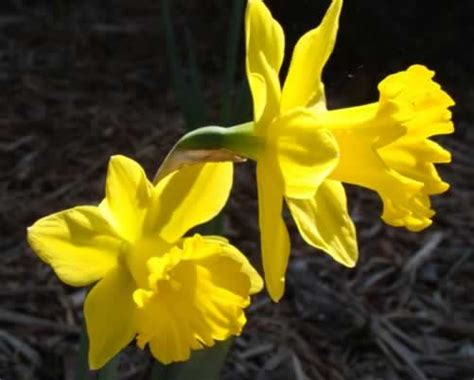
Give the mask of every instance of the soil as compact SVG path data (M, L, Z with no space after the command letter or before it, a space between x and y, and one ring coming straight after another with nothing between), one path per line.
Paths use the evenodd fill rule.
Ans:
M328 379L332 380L421 379L461 380L474 378L474 292L474 222L473 115L473 1L416 1L383 2L366 0L358 2L346 2L337 46L324 74L329 107L341 107L376 100L376 84L385 76L415 63L424 63L437 72L436 78L458 103L452 112L457 133L436 139L453 153L453 163L440 168L441 176L452 185L448 193L433 199L437 213L433 225L424 232L414 233L385 225L380 219L380 199L368 190L348 187L349 206L358 231L360 259L355 269L346 269L303 243L289 217L285 215L291 230L292 256L288 271L286 293L281 303L273 304L264 292L254 299L243 336L236 338L221 376L226 380ZM142 0L60 1L7 0L0 5L0 234L0 379L73 379L85 290L62 285L49 268L32 253L25 240L25 229L41 216L79 204L95 204L102 198L106 165L110 155L121 153L138 160L151 176L176 140L188 129L173 90L159 1ZM229 5L218 0L204 2L173 2L173 22L179 40L190 39L200 69L207 108L202 122L217 123L226 53L223 41L230 16ZM254 165L248 163L237 165L234 190L223 215L225 233L260 269ZM296 38L318 22L328 2L288 2L274 0L267 3L287 31L288 57ZM145 379L152 364L149 354L130 346L120 358L120 379ZM249 120L249 106L233 116L236 122ZM237 80L243 81L243 51L240 47Z

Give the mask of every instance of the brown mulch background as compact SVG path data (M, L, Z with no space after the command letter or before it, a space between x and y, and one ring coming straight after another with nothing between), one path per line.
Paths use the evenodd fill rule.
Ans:
M257 296L249 311L249 322L243 335L235 341L223 372L224 380L351 379L474 379L474 212L473 125L474 83L472 1L401 1L390 4L366 0L345 5L338 45L326 73L326 86L330 105L350 105L376 99L376 83L387 74L406 68L409 64L423 62L437 71L437 79L459 103L454 110L457 133L439 139L453 154L453 164L440 170L452 187L449 192L434 199L437 214L434 225L424 232L416 234L384 225L380 220L380 202L371 192L349 188L350 210L358 228L361 257L358 267L348 271L302 243L291 222L293 249L284 300L275 306L264 293ZM102 198L106 164L111 153L127 154L142 163L150 175L186 127L172 93L158 1L29 1L13 0L0 3L0 281L0 379L73 379L84 290L61 285L49 268L35 257L25 242L25 228L41 216L78 204L91 204ZM217 119L228 6L224 1L213 0L205 2L176 1L174 12L177 31L191 30L203 76L209 110L209 122ZM256 194L252 164L238 166L235 186L224 216L227 236L259 266ZM290 47L297 36L317 22L328 2L269 0L268 4L287 30ZM130 346L122 357L120 372L123 379L144 379L152 364L149 356Z

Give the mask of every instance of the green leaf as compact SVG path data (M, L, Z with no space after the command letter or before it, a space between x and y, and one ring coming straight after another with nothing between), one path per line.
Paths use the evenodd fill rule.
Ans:
M198 64L196 55L195 48L189 28L185 28L185 37L186 49L188 53L188 67L187 84L188 82L187 95L188 99L187 104L187 111L191 116L187 126L191 129L194 129L204 124L205 122L206 107L205 102L205 97L203 89L201 75Z
M112 359L99 371L98 380L115 380L119 378L118 376L118 372L119 360L120 354L118 354Z
M232 339L222 342L217 342L213 347L193 352L189 360L181 363L175 363L168 365L164 365L156 361L152 370L151 380L218 380L221 371L231 343Z
M222 105L220 117L222 125L228 125L233 122L232 107L232 101L235 90L235 78L237 69L238 59L237 55L238 51L241 34L244 9L244 0L233 0L229 25L227 47L227 53L222 93Z
M188 67L184 67L180 55L179 46L174 29L172 21L171 8L169 0L161 0L162 10L162 21L164 29L166 48L171 74L172 87L178 104L185 118L189 130L193 129L204 123L205 115L205 100L202 88L199 68L197 62L194 45L192 44L191 34L187 28L185 31L185 45L188 56Z
M237 85L235 104L234 106L235 114L239 116L239 120L253 120L252 109L252 100L249 86L246 77Z
M80 337L79 347L79 351L77 357L76 363L75 380L87 380L91 379L92 372L89 370L88 359L88 341L87 334L84 322L83 324Z
M79 347L79 351L77 357L76 365L75 380L91 380L95 378L94 372L89 370L88 355L88 340L85 322L83 322L80 338ZM98 373L97 380L114 380L118 379L118 375L119 353L105 365Z

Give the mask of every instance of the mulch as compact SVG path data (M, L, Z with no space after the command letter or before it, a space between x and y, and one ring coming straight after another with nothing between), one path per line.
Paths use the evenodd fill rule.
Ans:
M40 217L71 206L98 202L102 196L108 156L119 153L134 157L152 175L170 148L186 129L172 92L159 20L159 7L149 0L115 3L110 1L56 2L56 7L33 1L10 1L0 5L0 234L0 379L73 379L85 290L68 287L58 281L50 269L34 256L25 241L25 228ZM474 378L474 291L474 229L473 162L474 126L466 112L455 113L456 134L438 139L453 153L453 164L441 168L442 176L452 185L449 193L433 198L437 214L433 226L419 234L383 225L380 219L380 200L368 191L352 187L348 188L350 209L358 229L361 260L355 269L345 269L303 243L288 215L293 247L285 296L279 304L273 304L264 292L256 297L248 312L248 325L232 347L221 378L228 380L328 379L332 380L423 379L457 380ZM254 167L249 163L237 167L235 185L223 218L226 234L260 269ZM218 26L198 27L194 40L206 42L197 51L203 57L207 101L212 105L218 101L214 72L222 67L222 57L207 54L219 37ZM121 379L145 379L152 363L148 354L130 346L122 356L120 367ZM209 12L212 6L180 5L176 23L181 26L193 12ZM335 87L351 91L360 78L371 74L362 69L353 73Z

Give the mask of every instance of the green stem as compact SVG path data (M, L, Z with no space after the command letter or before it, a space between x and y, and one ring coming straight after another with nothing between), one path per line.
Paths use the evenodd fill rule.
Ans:
M250 159L256 160L258 153L262 146L262 141L259 137L255 135L253 122L248 122L227 128L216 126L208 126L197 129L185 135L178 143L176 147L177 150L219 150L224 149L230 151L235 154Z
M80 338L79 347L79 351L76 358L77 362L76 363L75 380L86 380L91 379L91 372L89 371L88 358L88 341L87 332L85 327L85 323L83 321Z
M160 179L183 166L205 162L222 162L226 161L241 162L248 158L256 160L259 154L263 148L264 140L255 134L254 123L249 122L228 128L216 126L207 126L191 131L181 138L169 153L158 170L153 181L154 184L158 183Z
M120 356L120 354L118 354L114 357L99 371L97 380L114 380L118 379L118 375L119 369L118 371Z
M184 362L173 363L168 365L164 365L156 361L153 366L150 380L188 380L192 379L201 380L219 380L221 371L226 357L234 338L229 338L228 340L215 342L214 346L200 350L192 352L190 359Z

